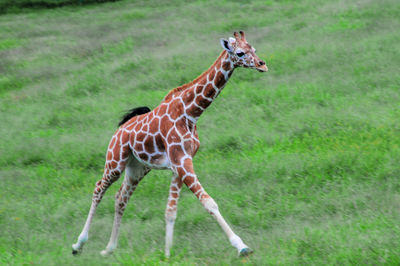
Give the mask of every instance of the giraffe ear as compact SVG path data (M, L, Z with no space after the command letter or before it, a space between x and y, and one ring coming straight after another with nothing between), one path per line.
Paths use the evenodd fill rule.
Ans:
M234 52L233 51L233 48L232 47L228 41L224 39L221 39L220 41L221 45L224 49L230 53Z

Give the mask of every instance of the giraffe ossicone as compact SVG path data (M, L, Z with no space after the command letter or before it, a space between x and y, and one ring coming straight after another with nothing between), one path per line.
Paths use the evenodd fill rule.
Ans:
M204 207L217 221L227 236L232 246L236 248L241 257L249 254L253 251L234 233L221 214L217 204L208 194L200 183L194 170L192 161L200 145L196 124L200 116L219 94L237 67L252 68L265 73L268 69L264 61L260 60L255 50L246 40L244 32L240 31L227 40L221 39L222 52L210 68L191 82L171 90L160 104L152 111L146 107L132 109L122 120L119 127L109 143L103 177L96 184L93 195L91 207L85 224L77 242L72 247L74 255L81 252L84 244L88 239L89 228L96 209L108 187L119 178L125 170L124 180L115 197L115 216L110 239L106 249L101 252L102 256L111 254L117 246L117 242L122 216L130 197L143 177L152 169L170 169L173 173L165 215L166 226L165 255L169 256L172 245L173 233L179 196L183 183L187 186L201 202Z

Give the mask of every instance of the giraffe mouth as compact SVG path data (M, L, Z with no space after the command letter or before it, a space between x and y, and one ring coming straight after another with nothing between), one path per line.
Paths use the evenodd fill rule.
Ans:
M264 63L263 65L259 65L258 67L255 68L259 71L257 72L267 72L268 70L268 68L266 64Z
M260 72L267 72L268 71L268 67L265 65L261 65L263 66L256 67L256 71L257 70Z

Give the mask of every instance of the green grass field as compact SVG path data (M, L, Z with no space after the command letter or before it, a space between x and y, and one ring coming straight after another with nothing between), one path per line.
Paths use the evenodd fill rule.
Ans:
M28 9L0 15L0 264L71 265L242 265L333 265L400 265L400 260L400 4L398 0L369 1L313 0L289 1L192 1L173 1L159 2L142 0L46 9ZM110 236L114 211L114 196L121 183L122 178L111 187L97 210L86 246L80 256L71 256L71 246L79 235L87 215L95 182L101 178L107 145L121 116L126 110L138 106L156 107L170 89L192 80L209 67L221 51L219 39L230 37L235 30L245 30L248 39L271 70L263 74L247 69L236 70L227 86L198 122L198 129L202 145L195 159L195 168L202 184L219 205L222 214L235 231L256 252L247 259L239 258L215 220L207 213L188 189L184 188L179 204L171 259L164 258L164 214L171 175L171 171L153 171L143 180L131 199L123 218L118 250L106 259L98 254L106 245Z

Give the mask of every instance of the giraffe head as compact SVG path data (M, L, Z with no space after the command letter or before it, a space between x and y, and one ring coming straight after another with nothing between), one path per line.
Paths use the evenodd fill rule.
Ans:
M234 32L234 38L230 37L229 40L221 39L221 44L224 49L228 52L229 56L235 67L239 67L252 68L257 70L260 72L264 72L268 71L268 67L267 67L265 62L259 58L256 54L256 49L251 46L246 40L244 32L240 31L240 33Z

